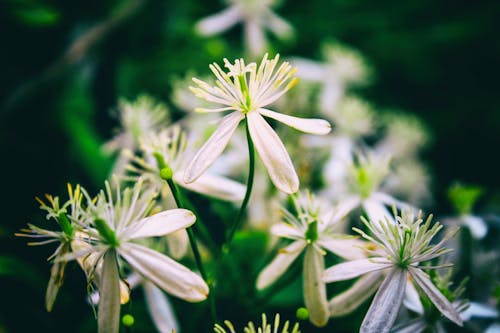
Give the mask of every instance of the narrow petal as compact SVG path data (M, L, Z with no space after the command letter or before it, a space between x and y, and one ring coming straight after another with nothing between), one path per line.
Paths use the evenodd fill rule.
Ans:
M271 31L277 36L284 39L288 38L293 35L293 27L281 17L275 14L271 11L269 11L267 15L267 20L265 20L265 23L269 29Z
M302 132L320 135L328 134L331 130L331 126L329 122L325 120L321 119L315 119L301 118L295 117L272 111L267 109L262 108L258 110L261 115L274 119Z
M116 255L115 250L109 250L104 255L102 268L101 279L99 287L98 321L98 333L108 333L119 332L120 306L120 280Z
M205 36L210 36L219 33L228 29L235 24L241 19L241 15L240 11L237 6L230 6L222 11L213 15L207 17L201 20L197 23L195 28L198 33Z
M307 246L304 258L303 277L304 301L310 315L310 320L315 326L322 327L326 325L329 317L328 304L326 298L326 284L322 281L322 277L324 270L324 256L311 246Z
M64 274L65 267L67 263L66 261L55 261L51 268L51 274L49 282L47 287L45 301L47 311L50 312L52 311L55 300L61 285L62 285Z
M303 237L303 232L301 232L295 228L291 225L286 223L277 223L279 224L274 224L271 228L271 233L276 236L284 238L293 239L297 239Z
M421 269L417 268L410 267L409 271L415 282L429 298L436 307L442 314L455 323L460 326L462 326L462 320L457 312L453 306L431 281Z
M394 333L419 333L424 332L425 328L427 327L427 323L426 322L423 318L415 318L415 319L408 321L408 322L401 325L396 326L391 332Z
M145 281L143 285L143 288L147 307L158 332L173 332L171 331L179 332L179 326L176 319L170 302L166 296L163 291L150 282Z
M412 281L409 281L406 286L405 298L404 299L403 303L406 308L412 311L422 315L424 314L424 310L423 305L421 302L419 294Z
M291 60L292 64L298 68L297 74L300 78L305 80L318 82L324 80L327 74L327 67L321 63L307 59L301 58L292 58Z
M139 273L162 289L175 296L190 302L198 302L206 299L209 291L208 287L202 278L187 268L164 255L158 252L137 244L129 243L125 243L119 249L120 255Z
M354 278L367 273L388 268L394 265L383 258L371 258L369 259L362 259L341 263L327 269L324 274L324 281L328 283L333 282L346 280Z
M267 265L259 275L257 279L256 287L260 290L265 288L272 284L280 277L299 255L306 246L307 244L304 240L299 240L292 243L285 248L280 250L278 255Z
M380 272L372 272L361 277L348 289L331 299L328 304L329 308L330 316L335 317L345 316L355 310L376 292L382 282L384 275Z
M187 232L185 229L181 229L170 234L166 236L167 240L168 253L175 259L183 258L186 254L189 248L189 241Z
M236 129L239 123L244 117L238 110L224 117L215 131L205 144L200 149L193 159L191 161L188 167L185 171L184 178L184 183L192 183L201 176L223 151L227 145L232 135Z
M131 226L125 232L127 236L122 237L125 239L134 239L150 237L163 236L188 227L194 224L196 217L191 211L184 209L170 209L172 210L167 210L146 218Z
M470 231L472 236L476 239L481 239L485 237L488 231L488 226L485 221L481 218L476 216L467 215L463 217L463 223L468 227Z
M184 182L184 171L174 173L174 180L180 185L192 191L224 200L229 201L241 201L243 200L246 188L243 184L218 175L211 175L206 173L200 176L196 181L189 183Z
M375 332L380 333L384 333L389 332L393 325L402 303L407 281L407 270L395 267L389 272L382 283L373 300L360 328L360 333L371 333Z
M289 194L297 192L299 185L299 180L292 163L289 155L280 139L268 123L263 118L258 112L249 112L247 117L250 134L256 149L272 181L279 190Z
M334 113L335 109L343 94L345 88L338 79L334 79L330 80L326 80L323 86L323 90L321 91L319 104L320 108L325 114L329 114Z
M353 260L362 259L367 257L367 252L363 248L363 246L366 246L366 242L358 239L352 238L335 238L330 236L328 237L321 237L318 243L319 245L338 256L348 260Z
M267 44L265 36L263 30L263 28L256 19L251 19L246 21L244 27L244 31L246 46L253 57L259 56L266 50Z
M499 313L497 309L493 307L483 304L475 302L470 302L466 310L460 313L460 317L465 321L473 317L480 318L499 318Z

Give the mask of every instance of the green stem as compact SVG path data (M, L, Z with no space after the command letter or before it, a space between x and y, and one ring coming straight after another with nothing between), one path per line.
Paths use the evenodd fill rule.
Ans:
M211 284L208 280L206 272L204 268L200 253L197 244L196 237L193 230L193 226L186 228L188 235L189 241L194 255L197 267L206 283L211 287ZM182 200L182 195L179 189L173 180L170 178L166 180L170 188L176 203L179 208L186 208ZM215 299L211 292L209 296L210 309L212 318L215 323L217 321L216 310L216 306Z
M250 198L253 186L255 169L255 151L253 142L249 132L248 121L247 117L245 117L245 121L246 135L248 144L249 160L249 171L247 181L247 186L245 195L242 204L236 217L234 220L223 247L223 252L228 252L232 241L237 230L240 224Z

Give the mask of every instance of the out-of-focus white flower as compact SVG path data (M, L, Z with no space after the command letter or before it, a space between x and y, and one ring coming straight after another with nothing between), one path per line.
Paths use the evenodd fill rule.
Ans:
M430 136L429 131L418 117L405 113L402 112L398 113L393 113L385 115L382 119L385 124L385 132L383 138L377 144L375 149L384 154L389 154L399 159L414 158L419 150L423 148L430 140Z
M262 323L257 329L253 322L249 322L247 326L243 330L244 333L300 333L299 328L299 324L295 323L292 328L287 320L280 329L280 318L279 314L275 314L274 324L268 323L266 315L262 313ZM216 333L237 333L233 325L230 321L226 320L224 323L226 328L221 325L219 324L215 324L214 331ZM226 330L227 327L229 331ZM291 331L288 330L291 329Z
M86 217L81 225L86 228L89 238L85 241L89 244L80 250L74 251L68 258L86 258L91 255L97 258L94 262L94 270L100 270L98 320L99 332L119 332L120 294L119 257L121 258L142 276L170 294L191 302L198 302L206 299L208 294L208 287L202 278L184 266L156 251L137 243L138 240L165 235L190 226L195 222L195 215L186 209L174 209L165 211L146 217L152 207L154 194L143 192L142 182L140 179L133 188L127 188L122 192L117 183L115 190L106 182L106 191L101 191L95 200L89 200Z
M205 173L192 183L186 183L184 180L186 155L189 155L187 149L188 142L185 134L178 125L174 125L159 132L152 132L140 138L140 143L142 157L135 156L131 157L132 163L127 168L133 175L133 181L142 176L158 193L167 185L165 181L165 176L170 176L177 184L190 190L210 196L225 200L234 201L242 201L245 191L245 186L239 183L224 177L217 175Z
M360 332L389 332L394 323L400 307L403 301L409 276L443 315L458 325L462 326L462 320L455 308L446 298L433 283L423 269L427 268L424 263L439 257L449 251L443 247L443 243L453 234L449 232L438 244L431 244L432 240L443 227L437 222L431 225L432 216L428 217L424 222L420 215L416 218L410 213L395 217L396 223L387 218L377 222L363 220L371 235L371 236L358 229L354 229L366 239L376 244L383 253L367 259L361 259L339 264L327 269L324 275L324 281L331 282L346 280L377 271L385 271L386 274L365 317L361 326Z
M297 75L301 78L322 84L322 88L320 96L319 107L321 111L328 115L334 114L337 105L344 95L349 86L364 84L369 80L370 72L361 55L356 51L345 46L335 43L325 43L322 48L324 62L323 63L302 58L295 58L291 61L299 68Z
M256 285L258 289L264 289L276 281L298 257L301 253L305 252L303 266L304 302L309 311L311 322L318 326L325 326L329 317L325 283L322 280L324 269L324 259L325 251L329 251L345 259L351 260L365 258L367 252L362 248L367 244L354 237L337 233L335 229L345 215L342 211L329 207L309 193L304 193L293 199L296 212L295 215L285 210L283 212L286 222L274 225L271 229L272 234L284 238L294 240L291 244L280 250L275 258L258 276Z
M211 36L225 31L240 22L243 23L244 35L244 40L248 50L253 57L259 56L267 50L267 42L265 36L265 30L268 30L278 37L284 39L289 38L293 33L293 28L284 19L277 15L270 9L276 5L277 0L227 0L228 4L227 8L220 12L200 20L196 25L197 32L205 36Z
M120 125L121 127L116 136L104 145L104 150L110 153L118 152L119 155L111 173L113 175L122 175L125 167L129 161L128 156L121 154L123 150L135 151L139 146L139 141L141 137L152 131L158 131L169 123L169 115L168 110L165 105L156 101L151 97L147 95L141 95L134 101L128 101L124 99L120 99L118 107Z
M67 260L62 259L72 251L72 245L77 237L74 224L81 216L83 211L81 206L82 200L82 194L79 184L74 189L69 183L67 187L69 199L62 205L59 198L46 194L48 204L39 198L36 198L40 205L40 209L47 211L46 220L54 219L58 224L62 231L56 231L44 229L28 223L28 229L21 229L22 233L16 233L17 236L32 238L39 241L29 242L27 245L36 246L54 243L60 243L48 260L53 261L50 277L45 296L45 303L47 311L52 311L57 294L64 281L64 276Z
M277 68L279 55L269 61L266 54L258 67L256 63L245 64L243 59L236 60L232 65L227 59L223 59L228 72L224 72L216 62L209 67L217 78L216 86L212 86L200 80L192 78L198 86L191 89L198 97L221 105L216 108L197 108L197 112L212 112L233 111L222 119L218 128L193 158L185 173L185 183L191 183L200 177L223 151L241 120L246 119L250 136L261 159L268 172L271 179L277 188L286 193L295 193L298 189L299 181L290 158L282 142L271 127L262 116L270 117L294 128L304 132L316 134L327 134L332 128L327 121L319 119L303 119L282 114L263 108L275 101L298 82L293 76L296 70L285 61Z

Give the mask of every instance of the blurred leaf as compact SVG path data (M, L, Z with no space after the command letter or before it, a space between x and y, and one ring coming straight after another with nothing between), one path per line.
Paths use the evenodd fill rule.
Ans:
M16 17L22 22L28 25L41 27L54 25L58 23L61 17L60 13L56 10L52 8L44 6L37 7L20 9L15 11Z
M23 281L24 283L28 284L35 289L39 289L41 286L40 282L45 280L44 278L30 263L23 260L22 259L9 256L0 256L0 277L5 277L12 278Z
M458 213L462 215L470 214L474 205L482 194L484 190L477 186L470 186L457 183L449 187L448 193L448 197L451 202L454 206Z

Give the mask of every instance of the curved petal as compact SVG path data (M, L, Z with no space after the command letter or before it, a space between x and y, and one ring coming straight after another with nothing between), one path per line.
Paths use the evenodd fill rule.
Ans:
M146 303L153 321L159 333L160 332L179 332L179 326L175 317L172 306L163 291L150 282L144 282L143 287Z
M406 308L412 311L421 315L425 314L424 313L424 310L423 305L421 302L419 294L412 281L408 281L407 285L406 286L405 297L403 303Z
M310 320L315 326L322 327L326 325L329 317L328 306L326 298L326 284L322 281L322 277L324 270L324 260L323 255L316 250L311 246L307 246L304 258L303 277L304 301L310 315Z
M276 112L266 109L262 108L257 111L261 114L267 117L274 119L302 132L320 135L328 134L331 130L331 126L329 122L325 120L321 119L300 118L291 116Z
M143 219L125 230L126 236L123 236L124 239L134 239L161 236L189 227L194 224L196 217L191 211L184 209L172 209L164 211Z
M116 255L115 250L109 250L104 255L99 288L98 320L98 333L108 333L119 332L120 306L120 280Z
M230 6L222 11L213 15L207 17L201 20L196 24L195 28L198 33L205 36L210 36L219 33L228 29L237 23L241 19L241 15L240 11L237 6Z
M251 112L247 114L247 118L250 135L255 145L257 151L272 181L279 190L289 194L297 192L299 185L299 180L292 163L289 155L280 139L268 123L263 118L258 112Z
M259 275L257 279L256 286L259 290L263 289L267 287L273 283L280 277L299 255L306 246L307 244L304 240L299 240L292 243L285 248L280 250L278 255L265 267Z
M179 259L185 256L188 251L189 247L189 241L187 232L185 229L181 229L174 232L166 236L167 240L168 253L175 259Z
M174 180L180 185L192 191L224 200L229 201L241 201L243 200L246 188L243 184L221 176L215 175L211 175L206 173L200 176L198 179L191 183L184 182L184 171L174 173Z
M137 244L129 243L125 243L119 249L119 254L139 273L165 291L175 296L190 302L198 302L206 299L209 291L208 287L202 278L187 268L164 255L158 252Z
M396 267L390 271L382 283L373 300L360 328L360 333L370 333L374 332L381 333L385 333L389 332L393 325L402 303L404 295L408 271L405 269L401 269Z
M457 312L453 306L431 281L421 269L417 268L409 267L409 271L415 282L429 298L436 307L442 314L455 323L460 326L462 326L462 320Z
M328 283L331 282L341 281L351 279L367 273L388 268L394 265L383 258L370 258L368 259L362 259L341 263L333 266L325 270L324 277L324 281Z
M324 248L342 258L349 260L353 260L362 259L367 257L367 252L363 248L363 246L366 246L366 242L355 238L336 238L329 236L331 237L322 237L318 240L318 244Z
M302 233L291 225L286 223L279 223L272 226L271 227L271 233L276 236L291 239L297 239L303 237L303 233Z
M379 287L383 279L384 275L380 272L372 272L361 277L348 289L331 299L328 304L329 308L330 316L334 317L338 317L346 315L350 313L356 309L375 293Z
M227 145L232 135L236 129L239 123L244 117L238 110L225 116L221 121L218 127L212 135L193 158L185 171L184 178L184 183L192 183L201 176L223 151Z

